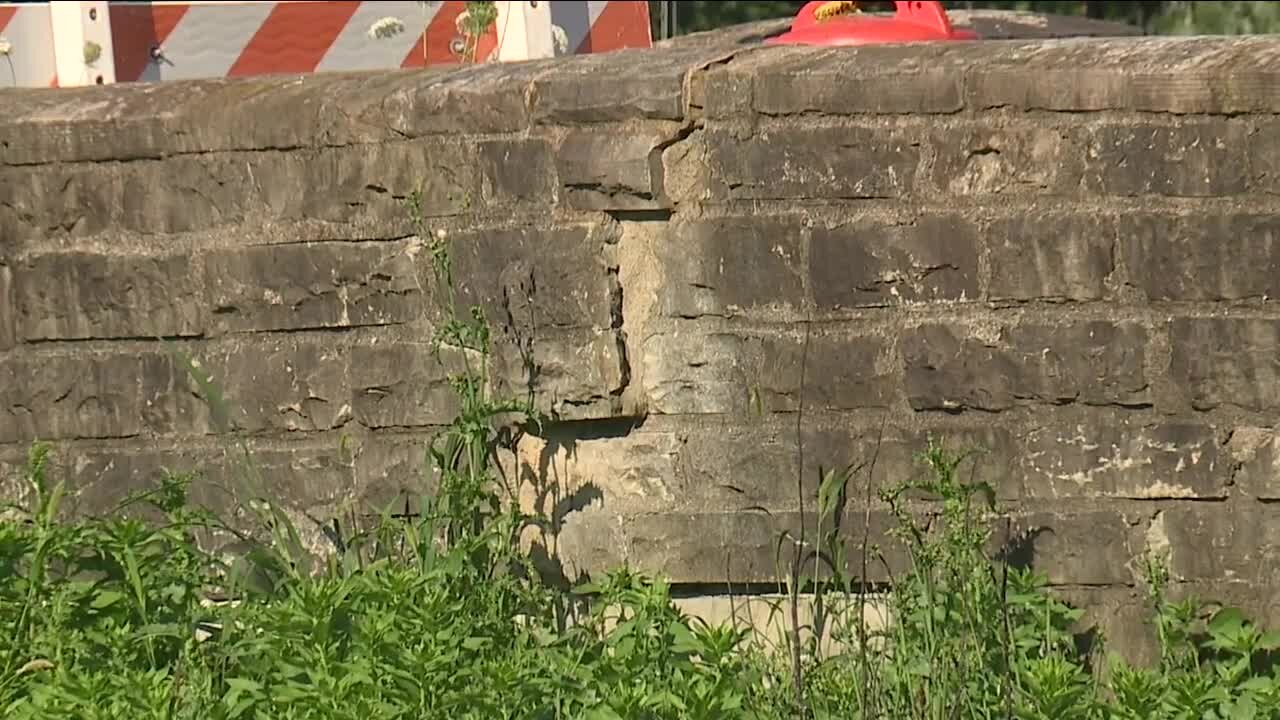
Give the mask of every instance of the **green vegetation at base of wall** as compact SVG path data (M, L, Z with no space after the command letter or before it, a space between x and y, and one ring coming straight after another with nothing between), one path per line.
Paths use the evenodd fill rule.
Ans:
M824 621L848 649L833 654L806 639L777 653L757 644L748 628L706 625L678 612L664 583L623 569L568 591L538 581L512 543L512 514L447 540L460 517L439 505L419 519L384 517L371 531L334 536L339 551L318 567L299 548L296 528L266 505L259 534L243 533L240 559L229 565L197 548L196 536L226 526L186 505L184 479L171 476L130 506L158 510L160 522L145 523L117 512L105 520L58 521L59 487L45 479L46 448L36 447L30 469L33 505L0 525L0 713L7 718L229 719L234 718L862 718L1266 718L1280 716L1280 682L1272 665L1280 634L1260 632L1236 611L1164 600L1159 563L1152 564L1152 618L1164 652L1155 668L1134 667L1103 652L1101 640L1082 644L1075 610L1053 598L1033 573L989 560L980 521L990 512L975 489L955 481L953 457L935 448L924 456L932 479L913 488L943 495L940 533L904 518L901 536L912 546L913 570L894 583L889 629L874 632L853 620L862 597L839 573L802 581L835 609ZM236 602L202 603L213 589Z

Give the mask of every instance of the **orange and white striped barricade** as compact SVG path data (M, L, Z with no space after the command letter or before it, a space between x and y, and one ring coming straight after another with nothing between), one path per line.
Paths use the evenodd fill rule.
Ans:
M244 2L218 0L201 2L138 2L80 3L109 6L110 67L117 82L244 76L263 74L408 68L460 62L466 40L459 21L468 4L460 1L342 1ZM623 0L497 2L498 19L476 42L470 59L477 61L546 57L557 44L556 55L652 47L648 3ZM60 32L51 32L50 5L0 4L0 33L12 45L10 57L19 60L12 84L44 87L52 83L52 49ZM0 58L0 87L3 83L4 61ZM544 37L549 27L557 43ZM83 84L78 78L60 84ZM90 81L107 73L88 74Z

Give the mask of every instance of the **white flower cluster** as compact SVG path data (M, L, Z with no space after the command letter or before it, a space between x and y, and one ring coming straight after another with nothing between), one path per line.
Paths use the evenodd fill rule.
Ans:
M12 44L4 37L0 35L0 56L8 56L12 50Z
M370 37L376 39L383 39L392 37L399 34L405 30L405 25L403 21L395 17L385 17L378 20L371 25L369 31Z
M567 34L563 27L552 24L552 31L554 51L556 56L560 56L569 54L569 43Z

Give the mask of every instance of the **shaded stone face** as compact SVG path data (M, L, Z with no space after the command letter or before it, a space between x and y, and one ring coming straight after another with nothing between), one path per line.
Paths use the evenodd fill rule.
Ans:
M0 488L12 495L30 442L51 440L80 509L102 508L165 468L206 470L198 499L233 513L237 467L222 449L243 441L260 457L268 488L299 514L412 507L437 482L424 447L460 410L452 381L469 367L501 396L532 397L552 420L503 452L523 505L555 516L541 550L566 567L595 573L625 560L694 587L779 581L778 539L839 522L839 543L884 553L866 579L881 581L910 563L882 494L926 475L918 454L933 441L965 454L956 476L991 488L1001 511L990 523L990 550L1012 545L1054 585L1091 603L1114 625L1138 609L1139 556L1166 553L1180 589L1227 587L1236 601L1269 613L1277 473L1280 358L1275 202L1280 189L1280 47L1267 38L1115 38L812 48L739 43L768 24L653 50L404 73L347 73L4 93L0 153ZM445 247L458 313L481 312L492 336L488 359L434 342L450 320L433 263ZM1065 34L1059 19L1017 30L1011 17L971 15L994 33ZM840 511L818 518L819 488L833 476L845 480ZM916 488L903 496L919 518L938 512L938 498Z

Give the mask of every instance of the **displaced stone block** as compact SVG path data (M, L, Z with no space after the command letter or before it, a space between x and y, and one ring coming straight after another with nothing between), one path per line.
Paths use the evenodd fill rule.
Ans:
M1037 325L1006 326L990 333L930 323L906 331L900 343L905 362L907 397L913 409L955 411L970 409L1000 412L1026 403L1058 405L1076 403L1091 405L1148 406L1151 401L1144 365L1147 332L1137 324L1091 321L1064 327Z
M1169 553L1170 570L1176 579L1192 581L1220 581L1226 578L1256 577L1262 568L1274 568L1280 559L1280 508L1270 504L1186 503L1165 510L1153 525L1153 532L1164 537L1153 538L1166 545Z
M745 139L727 131L709 131L702 136L707 145L707 164L704 177L704 193L710 200L808 198L821 199L897 198L909 192L913 185L920 156L918 143L896 132L871 127L800 127L760 130L756 136Z
M456 352L443 351L438 358L429 342L392 342L357 345L351 348L351 405L355 420L370 428L417 427L447 425L457 413L458 401L449 382L449 375L461 371L461 361Z
M1212 427L1186 424L1152 425L1121 419L1082 425L1051 424L1033 429L1024 440L1024 450L1019 463L1028 496L1059 499L1081 498L1182 499L1208 499L1225 497L1230 471L1228 459L1220 457L1215 433Z
M1246 191L1248 172L1244 149L1246 137L1243 126L1235 122L1220 120L1168 127L1154 126L1106 126L1092 130L1089 135L1084 187L1094 192L1110 195L1135 196L1151 194L1180 197L1210 197L1235 195Z
M587 210L648 210L669 207L662 188L663 174L661 158L663 148L679 136L680 126L664 123L660 125L621 124L596 128L589 127L571 128L560 142L555 159L565 201L569 207Z
M661 414L756 414L797 411L799 405L802 373L805 386L805 407L811 410L888 407L894 396L896 384L886 358L888 344L882 337L815 330L810 339L806 370L801 373L804 339L796 334L762 336L721 333L694 335L677 331L648 337L643 347L643 379L650 412Z
M407 243L383 242L379 243L315 243L263 246L214 251L205 257L209 299L216 327L223 331L235 332L398 324L412 321L422 316L422 293L413 256Z
M822 309L881 306L904 302L971 301L978 299L976 229L966 218L952 215L925 215L908 224L893 224L864 220L833 228L819 227L813 229L809 255L809 275L815 304Z
M706 219L673 224L673 239L656 244L655 250L661 263L665 286L660 293L667 315L690 318L706 315L768 314L776 313L795 318L801 314L805 297L803 259L806 231L799 217L744 216Z
M1059 129L1028 124L1006 127L965 122L957 124L941 123L933 125L928 139L935 155L929 178L938 190L947 195L969 196L1013 193L1023 191L1055 193L1070 189L1078 183L1082 167L1081 150Z
M1179 301L1264 299L1280 297L1280 220L1273 215L1215 214L1173 215L1125 213L1119 220L1120 245L1130 282L1145 292L1149 299Z
M340 427L352 418L351 395L348 381L349 353L337 344L300 340L290 337L268 337L250 342L244 341L211 352L209 360L199 359L213 376L213 382L224 395L212 411L218 416L222 416L232 429L254 432L307 431L329 430Z
M1183 392L1195 410L1209 410L1226 405L1259 412L1273 411L1280 406L1280 321L1266 319L1200 317L1175 319L1168 324L1172 349L1169 372L1175 386Z
M148 256L124 256L85 252L30 255L20 266L14 290L19 335L26 340L61 340L107 338L144 338L198 336L205 330L202 269L186 255Z
M144 428L142 396L139 392L140 361L136 354L105 354L81 352L74 355L13 357L0 362L0 443L28 443L35 440L57 440L79 438L120 438L138 435Z
M1099 300L1106 296L1106 280L1115 268L1112 257L1116 231L1113 218L1094 214L1070 213L1041 213L1034 209L1014 217L997 220L990 229L988 297L993 300L1056 300L1083 301Z

